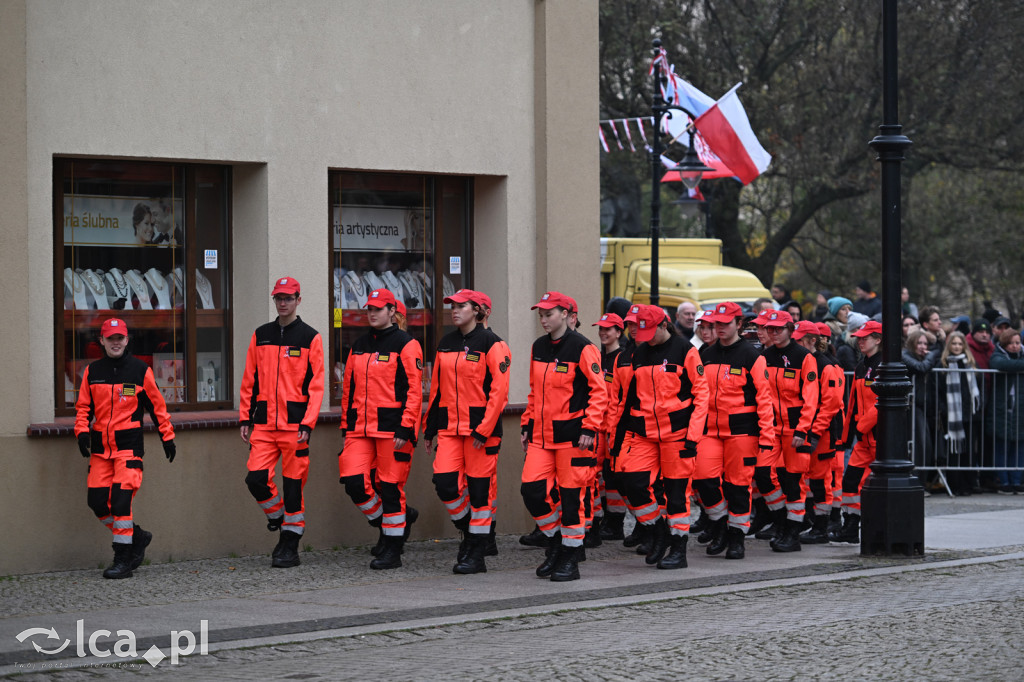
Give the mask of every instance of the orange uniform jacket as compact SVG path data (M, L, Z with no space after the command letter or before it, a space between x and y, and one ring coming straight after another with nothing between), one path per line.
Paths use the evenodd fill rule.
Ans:
M90 433L92 454L109 458L119 451L130 451L137 457L143 457L143 412L149 412L153 421L158 427L162 442L171 441L174 437L164 399L155 382L153 371L142 361L126 353L119 359L106 357L91 363L85 370L76 404L75 436Z
M447 435L470 436L482 441L502 435L500 416L508 401L509 375L511 361L509 347L494 332L478 325L466 337L456 330L441 339L434 362L424 436L429 441L439 433Z
M371 330L354 343L345 365L342 396L342 430L353 435L374 438L398 437L415 444L419 427L422 402L422 350L418 341L393 324L383 331Z
M632 341L628 341L622 348L618 354L613 372L612 385L607 412L606 430L613 435L619 423L627 391L633 376L632 355L636 346Z
M557 449L577 447L581 435L597 436L604 424L608 397L600 364L600 351L585 337L573 330L569 330L554 344L547 334L534 341L532 349L528 403L521 420L522 430L533 444L546 449Z
M815 352L814 356L817 363L819 375L819 407L810 431L820 439L815 453L822 453L836 450L842 434L844 391L844 373L837 361L819 352Z
M878 367L881 362L881 353L877 352L873 357L865 357L855 369L851 392L850 405L844 422L843 443L848 446L852 443L855 430L863 438L872 433L877 423L877 396L871 388L877 377Z
M633 377L628 390L622 417L626 422L625 430L644 438L665 442L686 441L694 446L702 433L688 429L691 424L703 427L706 417L708 395L704 372L697 349L681 336L672 336L661 345L640 344L632 354ZM622 444L617 441L616 452Z
M703 433L718 439L734 436L757 436L760 449L770 450L773 446L775 434L774 419L765 360L754 346L744 339L739 339L736 343L726 346L719 342L710 345L703 353L704 374L708 391L708 405ZM700 426L696 421L691 428Z
M297 318L285 328L274 321L261 326L254 332L248 348L240 395L240 423L257 429L312 432L318 419L324 391L324 360L321 337L313 328Z
M819 402L818 369L813 353L793 341L784 348L780 349L774 345L765 349L763 353L767 369L776 424L776 438L781 442L796 435L806 438L811 432Z
M609 353L602 351L601 356L601 365L608 396L608 401L605 413L605 418L602 427L602 432L607 434L612 432L616 426L613 415L616 411L614 406L621 400L616 392L615 373L618 359L623 349L621 347ZM628 384L620 389L623 393Z

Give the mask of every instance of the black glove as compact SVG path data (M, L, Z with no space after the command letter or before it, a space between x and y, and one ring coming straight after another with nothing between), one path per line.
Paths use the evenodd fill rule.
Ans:
M78 445L80 452L83 457L88 458L91 456L91 438L90 433L86 432L81 434L77 437Z
M173 462L176 455L176 448L173 438L171 440L162 442L163 449L168 462Z
M684 459L685 458L695 457L697 453L697 445L695 441L689 440L684 440L684 446L681 455Z
M813 453L814 449L816 448L820 438L810 433L805 438L804 444L796 449L797 453Z

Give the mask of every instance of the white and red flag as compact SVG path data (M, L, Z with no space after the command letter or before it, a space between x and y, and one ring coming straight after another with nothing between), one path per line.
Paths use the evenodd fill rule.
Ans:
M696 119L694 124L712 150L735 174L744 185L748 184L767 169L772 158L759 142L751 127L746 113L735 92L742 83L733 87L710 108Z

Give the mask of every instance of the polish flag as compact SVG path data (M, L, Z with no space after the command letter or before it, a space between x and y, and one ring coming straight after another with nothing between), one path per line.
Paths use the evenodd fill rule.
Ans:
M748 184L767 169L772 158L759 143L751 127L745 111L736 94L741 83L736 85L703 114L697 118L694 124L712 150L736 175L744 185Z

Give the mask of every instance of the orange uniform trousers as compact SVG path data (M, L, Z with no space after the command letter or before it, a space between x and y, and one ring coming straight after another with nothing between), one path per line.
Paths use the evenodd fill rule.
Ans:
M339 456L339 469L340 481L349 496L371 525L380 527L386 536L402 536L405 530L407 505L405 493L405 485L408 479L414 445L409 440L399 449L395 449L393 437L378 438L347 435L343 449Z
M88 503L98 518L112 533L112 542L120 544L132 544L134 524L132 514L132 504L134 496L141 486L143 475L143 460L129 451L121 451L119 455L108 457L92 454L89 461L89 470L87 479L88 495Z
M684 441L663 442L632 434L627 448L620 455L618 465L623 472L620 481L628 506L640 524L651 525L664 516L667 520L672 535L686 536L689 531L689 487L695 470L696 452L684 450ZM662 478L663 494L656 490L656 480Z
M717 520L728 514L728 525L741 529L746 533L750 525L750 487L758 454L758 436L735 436L724 438L705 436L698 442L694 486L710 519Z
M462 520L469 514L468 532L475 534L489 534L496 512L496 483L497 461L501 441L500 437L490 437L480 449L473 446L474 438L469 436L438 434L433 468L434 474L433 481L439 497L445 506L453 523L462 527Z
M555 449L547 449L529 442L523 467L521 492L527 508L535 520L540 530L550 537L560 530L563 546L582 546L586 528L586 497L593 478L596 460L593 452L572 447ZM558 501L553 496L554 487L558 492Z
M870 472L869 465L875 460L877 444L873 434L861 435L852 450L851 456L842 479L842 508L851 514L859 516L861 512L861 489L866 478Z
M298 443L298 430L278 430L255 428L250 435L246 482L250 491L265 514L269 522L280 526L282 530L303 534L305 529L303 489L309 474L308 443ZM279 492L274 480L275 471L278 461L282 462L283 496Z

